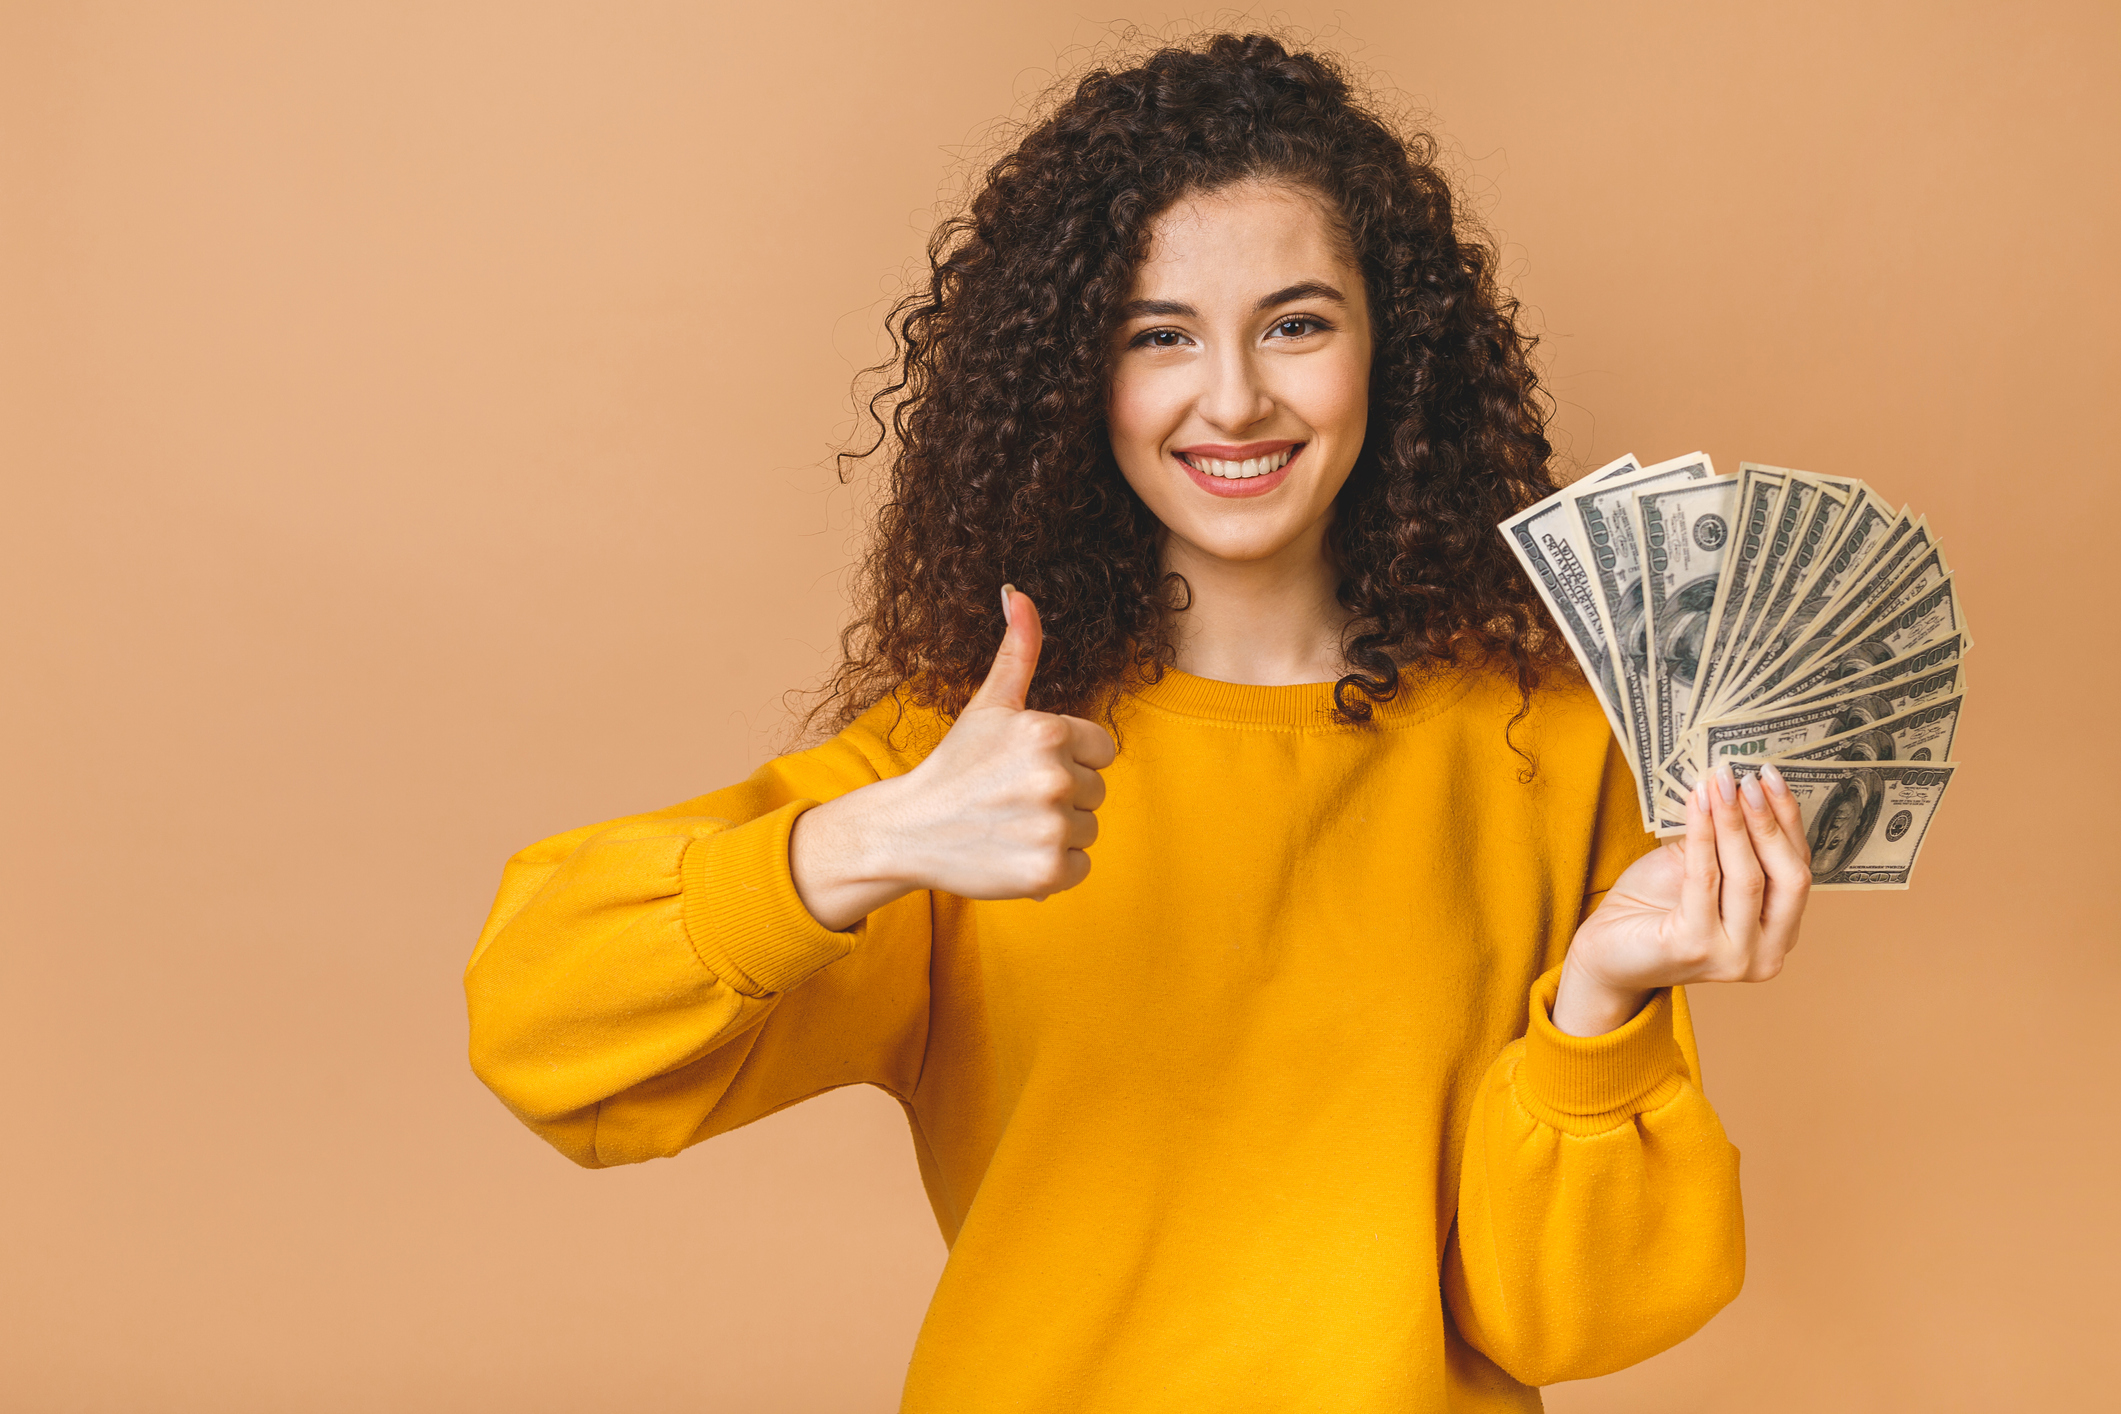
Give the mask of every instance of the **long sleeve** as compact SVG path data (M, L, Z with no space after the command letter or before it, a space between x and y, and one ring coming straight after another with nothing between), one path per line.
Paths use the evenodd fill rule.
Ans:
M1746 1276L1746 1232L1737 1189L1737 1157L1679 1044L1694 1045L1679 992L1661 991L1626 1025L1591 1040L1563 1034L1549 1018L1562 972L1555 968L1532 987L1530 1031L1494 1061L1475 1101L1460 1174L1457 1224L1444 1265L1444 1292L1462 1337L1527 1385L1606 1375L1685 1340L1732 1300Z
M1745 1269L1737 1155L1701 1089L1682 991L1662 990L1628 1024L1597 1038L1576 1038L1559 1031L1550 1020L1560 970L1544 973L1532 988L1530 1030L1494 1061L1477 1094L1464 1149L1457 1219L1445 1265L1445 1295L1461 1335L1514 1377L1534 1386L1609 1373L1670 1347L1697 1330L1738 1293Z
M1527 1030L1493 1061L1476 1092L1462 1153L1457 1213L1443 1268L1445 1297L1461 1335L1511 1375L1533 1386L1595 1376L1628 1366L1684 1340L1736 1296L1744 1276L1744 1239L1736 1151L1705 1096L1683 988L1659 990L1631 1021L1602 1037L1580 1038L1562 1033L1551 1021L1565 936L1557 936L1544 973L1530 985ZM1640 830L1631 772L1609 737L1578 921L1590 914L1626 867L1658 843Z
M925 892L905 896L842 933L825 930L804 908L790 878L787 837L802 810L910 767L912 761L889 746L888 705L821 746L768 762L749 781L661 810L589 826L541 841L508 860L494 906L465 973L472 1069L523 1122L576 1162L594 1168L660 1157L835 1086L871 1082L906 1098L918 1076L926 1035L930 900Z

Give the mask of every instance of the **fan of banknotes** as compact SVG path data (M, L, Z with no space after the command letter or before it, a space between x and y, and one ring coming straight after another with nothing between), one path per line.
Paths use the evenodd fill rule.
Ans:
M1965 697L1963 661L1972 644L1951 572L1926 521L1884 500L1864 482L1746 463L1736 477L1718 476L1705 453L1644 466L1623 456L1503 523L1501 529L1579 660L1634 771L1645 827L1662 836L1683 833L1687 793L1702 773L1725 761L1742 776L1772 761L1797 798L1812 846L1815 888L1903 889L1956 766L1950 750Z

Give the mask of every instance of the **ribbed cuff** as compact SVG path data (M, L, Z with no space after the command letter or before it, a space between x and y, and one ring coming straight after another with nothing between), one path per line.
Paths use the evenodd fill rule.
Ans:
M855 934L828 931L811 916L794 888L789 865L789 836L798 815L818 803L804 798L732 829L695 839L686 849L681 868L684 927L703 964L737 991L756 997L787 990L852 950Z
M1613 1031L1589 1039L1562 1033L1550 1017L1558 989L1561 969L1557 967L1538 977L1530 992L1530 1021L1520 1076L1530 1094L1549 1109L1571 1117L1621 1119L1661 1103L1683 1074L1683 1061L1673 1033L1671 989L1659 989L1634 1017Z

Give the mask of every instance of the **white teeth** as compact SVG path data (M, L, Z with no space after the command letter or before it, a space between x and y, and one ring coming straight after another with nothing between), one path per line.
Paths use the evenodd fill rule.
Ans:
M1288 448L1267 456L1235 462L1202 457L1189 458L1192 465L1204 473L1224 479L1250 479L1276 471L1288 462L1296 449Z

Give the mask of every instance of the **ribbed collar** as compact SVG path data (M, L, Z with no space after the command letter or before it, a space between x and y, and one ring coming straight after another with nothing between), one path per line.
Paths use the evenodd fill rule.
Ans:
M1267 686L1229 683L1168 668L1159 682L1133 686L1131 695L1142 704L1178 715L1228 724L1319 731L1354 729L1334 717L1333 682ZM1398 694L1392 701L1374 705L1373 725L1392 729L1414 725L1449 707L1471 687L1475 672L1455 666L1423 667L1402 668Z

